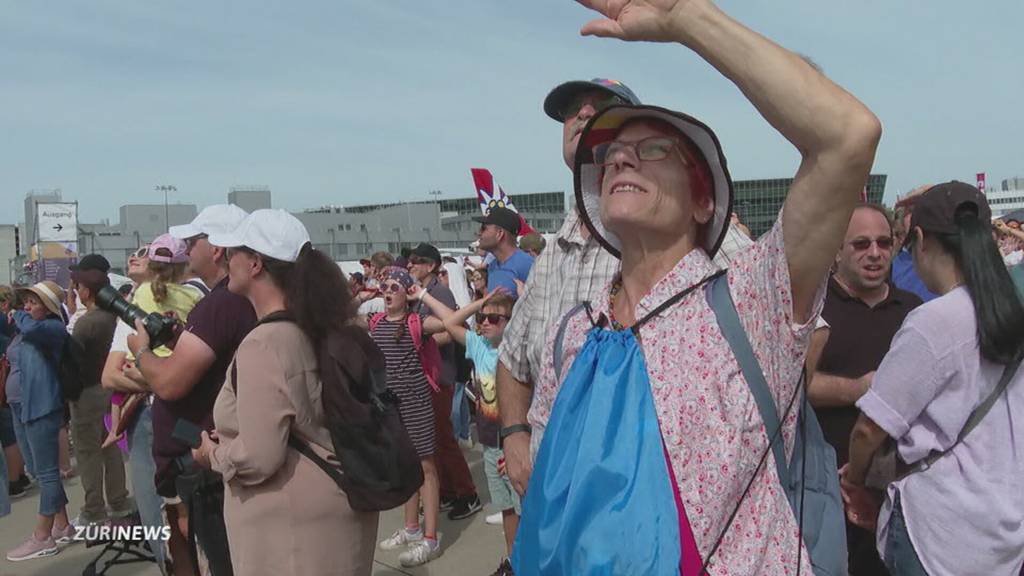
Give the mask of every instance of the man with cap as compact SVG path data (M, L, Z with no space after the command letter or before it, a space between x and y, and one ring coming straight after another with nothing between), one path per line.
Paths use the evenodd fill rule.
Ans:
M209 431L213 429L213 403L225 378L227 368L239 344L256 324L256 314L248 300L228 290L226 249L211 245L208 240L209 235L233 232L248 214L234 205L207 206L189 225L171 227L170 234L187 242L190 269L212 290L192 310L171 355L160 358L151 352L149 335L142 329L129 338L128 345L136 360L136 365L155 396L152 408L157 492L168 502L168 518L187 537L187 505L180 499L190 494L179 493L178 479L183 472L180 458L190 454L190 447L171 436L179 419ZM212 566L226 564L230 569L230 559L223 556L228 551L212 549L204 540L204 534L196 533ZM218 535L213 535L214 541L223 536L222 517Z
M495 256L487 266L488 274L488 292L500 286L505 287L512 296L516 294L516 280L526 283L534 261L533 257L518 248L517 239L520 229L521 221L518 214L510 209L498 206L491 208L486 216L473 218L481 224L478 234L479 248Z
M602 248L582 223L574 206L553 240L535 261L524 291L515 308L501 343L496 377L502 429L499 442L504 450L508 475L519 494L524 494L532 466L530 454L530 431L526 423L532 395L532 386L538 376L544 342L554 323L579 302L593 300L619 268L619 261ZM562 125L562 158L571 171L580 134L587 121L596 113L613 104L640 104L639 98L624 84L616 80L596 78L589 81L581 80L565 82L554 88L545 98L543 109L550 118ZM510 294L518 293L513 285Z
M434 407L437 444L436 458L440 485L441 510L449 509L448 517L453 521L470 517L482 508L470 471L456 439L451 420L451 413L457 370L457 345L446 331L432 335L439 347L442 362L439 380L440 392L430 395ZM426 292L452 310L458 309L453 292L439 280L438 273L442 268L442 256L437 248L427 243L421 243L410 252L408 259L410 275L421 285ZM421 301L417 303L414 311L434 316L433 311Z
M777 431L785 452L793 451L798 411L786 412L796 397L808 341L821 308L827 274L871 166L881 130L877 119L867 108L800 58L724 14L709 0L670 3L579 0L602 17L583 26L582 33L636 41L677 42L696 52L741 89L762 116L801 152L802 162L775 227L737 256L724 277L711 259L722 243L732 210L732 183L720 143L708 125L686 114L652 106L611 106L594 115L581 132L574 162L576 203L592 236L621 261L621 272L601 290L586 311L564 316L547 340L528 418L536 455L512 559L516 573L587 573L611 566L628 566L631 574L704 573L767 575L814 571L798 522L782 485L769 440ZM745 337L764 377L748 380L726 336ZM723 332L716 313L732 310L740 329ZM815 559L845 564L845 553L815 548ZM761 407L786 415L769 432Z
M121 519L130 515L133 508L127 489L124 462L120 449L114 444L102 449L102 440L107 434L103 418L110 408L111 392L100 386L101 375L111 344L118 319L112 313L97 306L96 296L101 289L110 285L108 274L110 266L106 258L98 254L90 254L81 258L77 264L71 266L71 285L86 311L73 326L71 337L76 346L79 371L83 389L79 399L70 403L72 433L85 497L76 524L88 525L102 522L108 518L108 508L112 519Z

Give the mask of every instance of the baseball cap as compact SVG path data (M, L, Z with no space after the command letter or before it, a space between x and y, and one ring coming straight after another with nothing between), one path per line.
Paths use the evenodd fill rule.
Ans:
M411 255L432 260L436 263L440 264L442 261L442 257L438 249L433 245L426 243L421 243L412 250Z
M310 243L309 235L304 225L294 216L286 211L278 209L261 209L251 213L231 232L211 234L208 239L211 245L227 248L246 247L268 257L287 262L296 262L304 246Z
M83 272L93 270L107 274L111 268L109 261L103 256L99 254L89 254L79 259L77 263L69 266L70 271L81 271Z
M206 206L189 224L169 227L169 233L176 238L186 240L201 235L211 236L215 234L220 234L233 231L247 215L245 211L237 206L229 204Z
M991 210L986 198L976 187L956 180L934 186L916 198L911 219L911 229L918 227L925 231L943 234L956 234L958 230L955 221L956 211L965 205L972 205L976 208L978 220L987 223L991 223Z
M496 206L491 208L486 216L473 218L474 221L484 224L491 224L499 226L514 235L518 235L520 228L520 219L519 214L505 207Z
M148 249L147 256L151 262L156 262L174 264L187 263L189 259L187 255L187 244L183 240L168 233L159 236L150 243Z
M581 145L577 148L574 171L574 186L577 204L582 219L595 238L611 253L617 258L621 257L621 245L619 239L604 227L600 219L600 205L602 166L595 163L592 152L594 146L614 139L621 127L628 121L643 118L659 120L672 126L692 141L707 163L711 177L714 208L712 218L704 228L704 236L698 240L709 256L713 257L723 242L732 212L733 186L719 140L712 130L702 122L686 114L654 106L615 105L607 108L590 119L580 136Z
M602 91L619 98L626 104L639 105L641 100L622 82L615 80L600 78L595 78L589 81L583 80L570 81L559 85L550 91L544 101L543 107L546 114L561 124L564 119L564 111L574 98L581 93L595 90Z

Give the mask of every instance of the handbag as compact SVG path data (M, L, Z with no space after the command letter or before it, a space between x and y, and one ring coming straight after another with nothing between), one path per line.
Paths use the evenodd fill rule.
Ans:
M986 398L970 415L954 443L946 450L934 451L926 457L912 464L905 463L899 455L896 441L889 437L882 448L877 451L873 457L865 478L865 487L885 491L888 485L916 472L925 470L946 454L953 450L976 427L992 408L998 398L1006 389L1021 363L1023 356L1019 355L1006 365L999 381L994 389Z
M115 436L120 437L129 429L137 419L145 403L148 393L132 393L127 395L121 405L121 413L119 421L114 431Z

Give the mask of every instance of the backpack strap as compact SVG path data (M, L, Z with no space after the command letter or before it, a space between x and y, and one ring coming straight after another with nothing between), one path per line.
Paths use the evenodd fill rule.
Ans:
M565 332L570 321L574 317L584 310L590 315L590 302L583 302L573 307L562 319L559 326L554 342L553 355L553 361L556 378L556 382L561 380L562 362Z
M745 330L744 330L730 294L726 274L715 278L705 288L708 301L714 313L721 332L730 346L757 405L769 439L781 439L781 435L775 435L781 425L775 402ZM772 442L771 446L779 477L783 486L789 486L789 471L782 441Z
M370 331L373 331L379 323L382 320L386 317L386 313L381 312L374 314L370 317L369 323L369 327Z
M418 313L407 313L407 326L411 338L418 353L424 348L424 342L421 319Z

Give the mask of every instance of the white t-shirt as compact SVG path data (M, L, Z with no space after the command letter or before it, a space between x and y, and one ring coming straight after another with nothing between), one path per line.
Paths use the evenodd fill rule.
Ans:
M366 301L359 306L358 310L358 314L362 316L378 313L385 312L386 307L383 297L377 297Z

